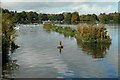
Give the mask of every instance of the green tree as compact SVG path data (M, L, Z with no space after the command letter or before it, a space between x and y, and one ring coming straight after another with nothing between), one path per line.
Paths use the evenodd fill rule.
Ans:
M47 21L49 19L47 14L43 14L42 17L42 21Z
M99 19L100 23L106 24L107 22L108 24L108 16L104 13L99 15Z
M57 21L58 17L56 14L49 14L48 17L50 21Z
M115 12L112 16L113 16L113 23L120 23L120 14Z
M72 14L70 13L63 13L64 17L64 23L67 24L71 24L71 20Z
M42 23L42 15L44 15L40 13L39 15L38 13L38 22L41 23Z
M19 23L20 21L20 17L18 13L16 12L12 18L12 22L15 23Z
M25 11L22 11L20 14L21 19L20 22L24 24L26 24L28 20L27 16Z
M2 13L10 13L8 9L2 9Z
M62 14L58 14L58 19L59 21L63 21L64 19L64 15Z
M86 23L97 23L95 22L100 20L98 18L97 15L93 14L88 14L86 15L80 15L80 21Z
M38 23L38 14L35 12L33 12L32 19L33 24L34 23Z

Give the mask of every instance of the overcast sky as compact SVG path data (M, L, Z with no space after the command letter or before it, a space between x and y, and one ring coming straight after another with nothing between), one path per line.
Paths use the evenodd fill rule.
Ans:
M14 1L16 0L7 1L9 0L4 0L4 1L2 0L2 7L13 11L21 11L19 12L24 11L34 11L40 13L57 13L68 12L72 12L76 11L80 13L81 14L91 14L95 13L96 14L102 13L106 12L104 13L118 12L118 0L113 0L116 2L114 2L111 0L101 0L101 2L93 0L91 0L91 2L87 0L83 0L79 1L80 0L74 0L74 2L67 2L69 0L63 0L66 1L66 2L58 2L59 0L56 2L54 2L55 0L50 0L53 1L53 2L51 2L48 0L46 0L46 2L42 0L38 1L39 0L34 0L34 3L33 0L29 1L31 2L26 1L28 2L24 2L23 0L17 0L17 2ZM105 1L107 2L104 2Z

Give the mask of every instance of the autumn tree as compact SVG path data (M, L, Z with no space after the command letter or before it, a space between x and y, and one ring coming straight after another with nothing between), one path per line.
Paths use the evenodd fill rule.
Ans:
M78 24L80 20L78 12L73 12L72 15L71 20L71 24Z

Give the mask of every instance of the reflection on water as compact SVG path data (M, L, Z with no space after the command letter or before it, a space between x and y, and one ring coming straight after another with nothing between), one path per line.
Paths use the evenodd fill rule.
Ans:
M2 76L3 74L2 78L10 78L14 75L12 75L14 71L14 70L18 70L19 69L19 65L17 64L17 60L9 60L8 64L7 62L6 64L3 68Z
M95 59L100 58L104 58L107 53L108 49L109 50L111 43L87 43L80 40L82 39L80 39L76 37L75 37L77 45L79 45L77 46L83 50L81 51L83 51L87 54L93 56L91 57ZM68 34L57 32L60 34L64 35L65 38L71 38L74 36L71 36ZM54 31L51 30L48 30L44 29L46 32L50 34L50 33ZM61 55L62 48L58 48ZM111 28L118 29L115 27L111 27ZM109 27L109 28L110 28L110 27Z
M109 50L111 43L96 43L98 44L92 43L85 43L78 39L76 39L76 40L78 47L80 47L82 50L86 52L86 54L91 55L92 55L92 58L104 58L107 52L107 50Z
M7 51L9 52L7 54L6 52L6 57L3 57L7 60L9 61L5 62L3 66L2 67L2 78L11 78L13 71L19 68L19 64L18 66L16 58L15 60L12 59L12 55L14 51L18 48L20 47L17 45L12 41ZM4 46L5 46L5 45L4 44Z
M62 49L61 48L59 50L58 48L60 55L62 51Z
M78 40L73 37L66 37L62 34L61 34L54 32L47 31L47 32L43 30L43 25L20 25L20 29L17 32L18 38L17 36L16 43L21 47L14 51L12 58L13 60L17 59L17 64L18 62L19 66L18 70L14 70L14 72L10 73L14 75L11 77L20 78L103 78L110 77L112 78L117 77L118 66L117 59L118 54L117 49L118 48L116 44L117 44L117 31L115 27L114 29L108 28L108 32L110 35L112 39L112 44L89 44L81 43L80 40ZM57 49L57 45L59 45L59 41L62 41L63 46L64 44L64 49ZM94 61L94 59L98 59L99 58L103 58L103 60L98 61Z

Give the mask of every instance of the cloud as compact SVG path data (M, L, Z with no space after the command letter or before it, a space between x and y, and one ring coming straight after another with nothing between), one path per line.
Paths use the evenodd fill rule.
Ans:
M77 3L77 6L73 7L72 8L73 11L79 11L80 14L86 14L90 13L91 14L95 13L96 14L103 13L107 13L116 12L114 11L118 12L116 11L118 10L117 3L111 2L107 3L109 2L96 2L92 3L88 2L90 3L83 3L78 5Z
M117 11L118 10L117 7L118 9L117 3L113 2L3 2L2 5L2 7L10 10L23 11L35 11L39 13L57 13L68 12L72 12L76 11L80 13L80 14L84 14L93 13L98 14L102 12L108 13Z
M69 3L60 2L62 3L56 2L4 2L3 4L2 2L2 7L5 8L9 9L10 10L18 10L16 11L20 10L18 11L27 10L36 10L34 11L47 9L59 7L63 7L67 5L69 5Z
M1 0L1 2L118 2L120 0Z

